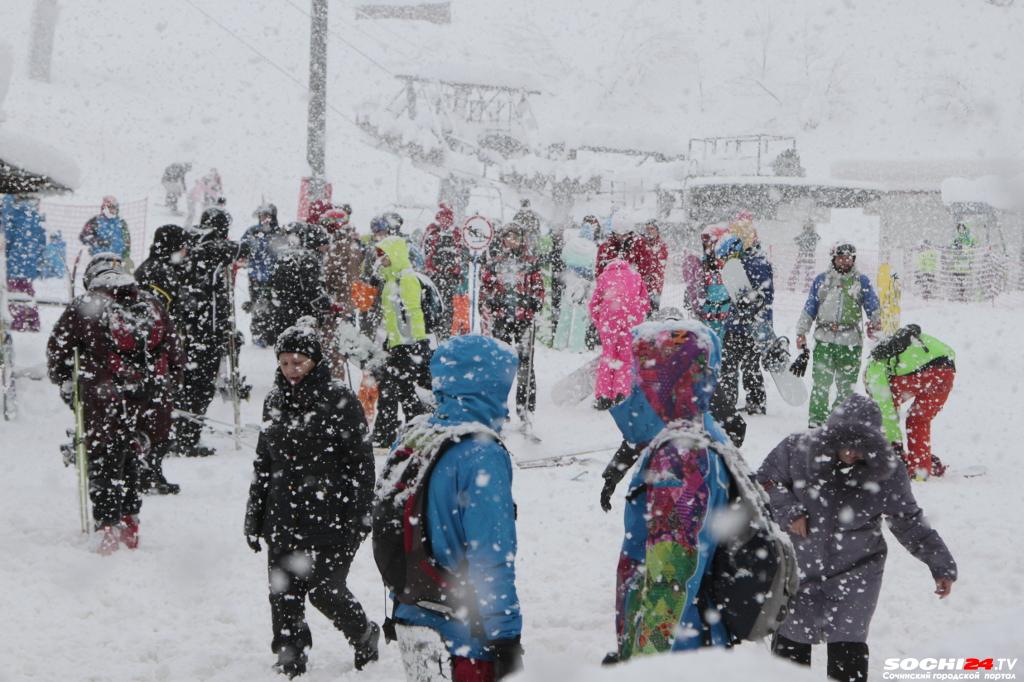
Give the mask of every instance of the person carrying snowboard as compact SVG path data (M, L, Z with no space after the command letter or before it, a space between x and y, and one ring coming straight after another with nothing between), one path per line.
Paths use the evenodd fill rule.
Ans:
M911 491L910 480L883 433L881 411L870 398L853 394L838 405L821 428L788 436L767 455L756 476L768 493L775 518L793 537L801 574L800 586L787 618L771 643L774 654L810 667L812 643L827 642L829 677L835 681L863 682L868 679L868 632L881 589L887 549L881 530L883 515L894 536L911 554L929 567L939 599L948 596L957 577L956 562L937 531L929 526Z
M269 422L259 437L244 525L246 541L253 552L261 552L260 538L266 542L273 635L271 650L279 656L274 668L291 678L304 673L312 637L304 616L306 598L342 632L354 650L357 671L378 658L379 626L368 619L364 610L347 585L348 569L369 529L367 521L372 503L374 468L364 416L357 398L346 386L332 379L312 318L304 318L278 336L275 348L278 364L273 387L263 405L264 422Z
M507 398L518 369L514 349L495 339L478 335L453 336L438 347L430 363L436 407L434 414L418 417L400 436L377 483L374 510L374 557L394 600L393 618L384 624L387 641L398 641L407 681L496 682L522 668L522 618L516 586L515 561L517 549L516 514L512 491L513 462L499 435L508 417Z
M906 465L910 476L915 480L927 480L929 476L942 477L947 467L931 450L931 422L947 402L955 377L955 354L952 348L932 336L922 333L919 325L911 324L901 328L889 338L881 342L870 352L865 371L864 380L867 391L880 408L886 437ZM904 450L899 411L900 404L910 399L914 400L906 417L907 446Z
M534 254L529 251L526 230L515 222L503 227L497 248L492 250L492 256L485 265L481 276L480 296L491 323L491 335L516 348L519 356L519 374L516 393L516 412L521 421L527 421L536 408L536 380L533 363L535 339L535 319L543 305L545 290L539 263Z
M802 350L807 348L807 335L813 324L815 342L812 358L812 387L809 403L809 428L815 428L823 424L831 411L829 401L832 384L836 385L836 398L833 407L851 394L859 371L863 340L861 327L862 311L868 321L866 327L867 336L872 339L881 328L879 299L869 279L855 268L856 247L848 242L840 242L831 248L831 268L815 277L797 323L796 347Z
M723 326L723 349L720 379L712 405L712 412L725 429L736 446L740 447L745 439L746 423L738 411L739 385L741 372L746 398L745 412L749 415L765 414L766 393L761 363L762 352L774 338L773 323L774 285L772 267L763 254L753 224L748 221L738 221L730 227L732 234L721 241L717 248L717 255L723 263L732 258L738 259L751 289L736 300L731 300Z

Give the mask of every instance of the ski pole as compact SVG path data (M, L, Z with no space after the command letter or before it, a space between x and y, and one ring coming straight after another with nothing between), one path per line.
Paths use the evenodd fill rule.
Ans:
M88 458L84 420L84 408L81 397L80 380L80 358L79 351L76 347L74 351L73 378L73 401L76 434L75 441L75 447L76 455L75 460L78 485L81 532L86 534L90 532L91 526L89 519L89 499Z

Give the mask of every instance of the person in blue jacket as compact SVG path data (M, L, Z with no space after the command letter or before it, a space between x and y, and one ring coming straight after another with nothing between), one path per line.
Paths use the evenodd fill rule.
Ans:
M717 255L724 263L731 258L738 258L752 288L747 294L732 302L724 324L722 364L718 387L711 408L715 417L723 426L736 446L742 446L747 424L737 410L741 370L746 399L745 409L748 415L764 414L766 398L764 379L760 364L761 354L766 345L774 339L773 324L774 285L772 267L764 255L753 227L745 227L745 221L730 225L731 235L718 244Z
M40 266L40 278L64 278L67 274L67 246L60 232L56 231L50 233L48 242L45 247Z
M246 230L239 242L246 260L249 283L249 301L243 304L243 309L251 313L251 331L254 344L261 347L266 345L270 330L272 313L270 280L278 257L288 239L279 226L276 206L271 203L264 203L259 206L254 213L257 223Z
M469 335L452 337L438 347L431 360L432 385L437 404L435 412L416 419L412 427L400 437L395 449L433 442L438 448L458 435L462 438L440 451L426 484L429 549L434 559L457 583L470 585L475 596L464 617L412 604L398 602L394 613L395 627L408 680L435 679L422 676L422 671L450 670L449 680L498 680L520 667L522 619L515 581L515 557L517 546L514 504L511 491L512 461L497 435L508 417L507 398L518 368L517 353L509 346L488 336Z
M33 297L35 293L33 282L40 274L39 268L46 245L46 234L42 224L43 217L38 210L38 200L31 197L16 197L4 195L1 213L6 245L6 264L7 286L9 292ZM9 309L12 320L11 328L16 331L39 331L40 326L38 310L34 303L10 302Z
M134 266L130 262L130 235L126 221L119 215L119 203L115 196L103 196L100 213L87 220L80 234L80 241L89 248L90 256L103 252L110 252L120 255L122 259L129 264L129 271L134 270Z
M708 447L709 442L727 443L727 438L707 410L715 388L721 348L717 335L703 325L685 320L650 321L633 328L634 348L637 357L634 390L630 397L610 411L624 437L624 445L605 471L601 503L607 511L616 484L640 455L626 498L623 542L617 569L616 614L617 651L605 657L605 664L626 660L635 655L729 645L731 637L721 622L707 619L696 603L700 586L711 565L716 545L707 521L712 511L727 504L730 478L719 455Z

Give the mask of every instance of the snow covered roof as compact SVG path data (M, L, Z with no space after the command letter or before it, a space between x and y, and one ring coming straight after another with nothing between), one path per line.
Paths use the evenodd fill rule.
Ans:
M899 159L851 159L837 161L831 165L832 178L879 183L889 190L920 191L939 191L944 181L950 177L977 178L988 175L1024 173L1024 161L1016 159L979 158L949 159L936 158L911 160Z
M941 182L942 199L944 203L984 203L997 209L1009 210L1024 209L1024 172L1013 176L989 175L973 179L958 177L947 178Z
M864 190L869 191L883 191L887 188L880 183L837 179L833 178L819 178L776 176L704 176L700 177L690 177L674 183L665 183L661 185L662 189L673 189L680 190L691 187L726 185L775 185L817 187L829 187Z
M528 72L497 68L492 65L476 64L468 62L448 63L424 64L413 72L397 75L398 78L408 78L468 85L487 86L530 91L538 94L542 88L542 81L534 75Z
M11 193L22 192L65 192L74 190L79 186L80 174L77 164L69 156L47 144L34 139L28 136L0 129L0 191Z

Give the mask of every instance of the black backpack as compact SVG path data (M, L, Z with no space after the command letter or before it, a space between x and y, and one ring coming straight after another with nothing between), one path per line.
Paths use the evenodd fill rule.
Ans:
M871 360L883 361L898 357L901 354L907 349L915 338L920 338L921 330L920 326L915 324L909 324L899 329L890 337L886 340L881 342L871 351L870 356Z
M729 472L731 480L728 507L716 513L731 516L726 525L743 529L732 537L720 539L713 558L711 571L705 578L700 589L709 607L716 608L733 639L756 641L774 633L788 616L791 602L799 586L798 566L794 547L788 535L773 519L767 494L755 480L738 450L728 444L710 443L709 448L718 453Z
M444 315L446 306L438 288L429 276L418 271L409 269L403 272L412 274L419 280L421 292L421 306L424 317L425 328L427 333L434 333L440 326Z

